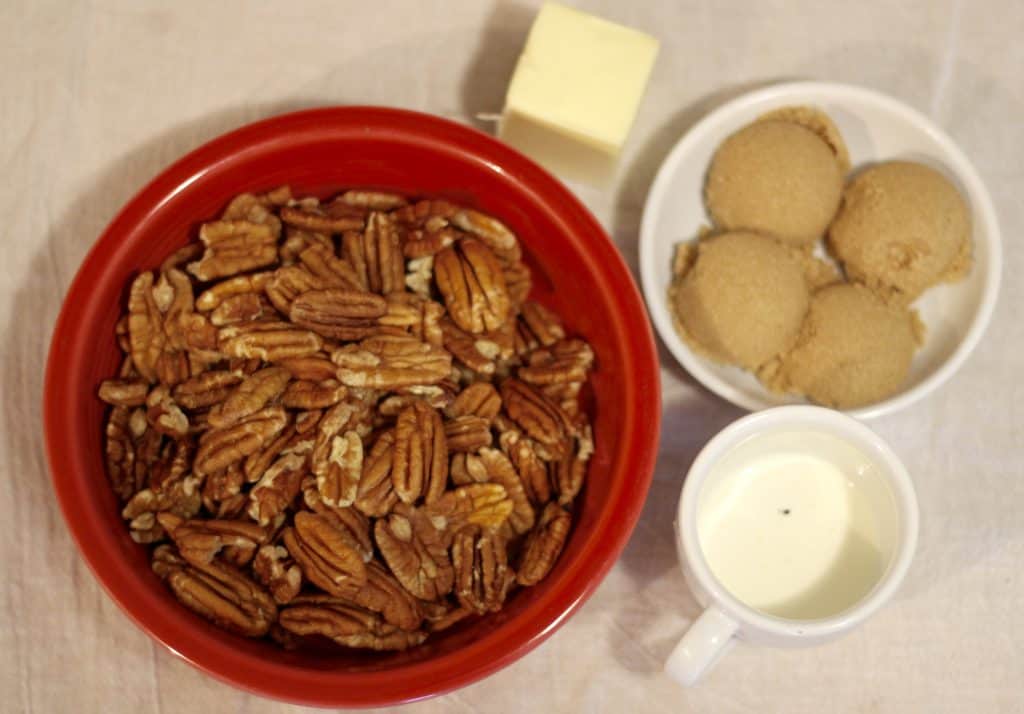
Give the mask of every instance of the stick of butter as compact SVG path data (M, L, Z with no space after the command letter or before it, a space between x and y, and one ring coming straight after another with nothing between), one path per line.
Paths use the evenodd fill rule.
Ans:
M545 3L534 22L509 87L498 136L550 170L564 177L597 185L605 184L613 173L617 158L632 125L657 54L659 42L651 36L583 12L553 3Z

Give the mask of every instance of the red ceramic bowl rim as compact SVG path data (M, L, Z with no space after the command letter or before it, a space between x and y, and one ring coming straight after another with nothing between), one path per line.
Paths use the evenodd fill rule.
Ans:
M469 127L418 112L376 107L331 107L296 112L253 123L208 142L165 169L123 207L88 253L65 298L51 341L43 395L46 448L54 488L69 530L91 570L115 602L145 632L202 671L245 690L291 702L322 706L375 706L413 701L454 690L495 672L541 644L592 594L624 548L640 514L652 478L660 425L659 371L653 335L640 294L621 256L595 218L562 184L520 153ZM107 524L86 509L78 509L91 466L67 433L75 431L75 418L61 397L73 386L83 338L91 285L106 278L106 256L134 234L164 201L214 167L256 147L273 143L291 135L330 134L331 126L355 124L423 144L442 145L492 170L513 176L540 209L549 211L603 281L601 289L614 292L619 313L607 316L619 337L628 398L620 449L624 450L630 478L620 477L612 487L605 511L577 560L578 566L558 589L553 588L516 617L518 627L489 634L485 651L473 646L391 670L359 673L304 669L277 662L226 646L196 629L172 630L165 626L160 612L141 608L131 600L132 590L141 587L137 574L116 567L117 554L107 543L92 536ZM63 349L70 345L72 357L67 360Z

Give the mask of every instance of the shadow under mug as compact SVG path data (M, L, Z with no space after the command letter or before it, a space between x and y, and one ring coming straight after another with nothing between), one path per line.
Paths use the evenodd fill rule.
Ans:
M676 526L678 552L688 585L704 611L691 626L665 663L665 672L684 686L694 685L738 640L769 646L786 647L815 645L837 638L866 620L892 597L907 572L917 544L918 512L914 490L906 469L889 447L869 428L838 411L812 406L784 406L748 415L725 428L704 447L687 473L677 513ZM851 486L861 489L863 499L879 529L878 542L879 566L873 580L860 592L837 593L852 598L832 612L819 608L807 617L797 607L791 612L770 608L757 609L726 587L715 573L702 546L700 522L703 509L709 508L708 495L731 473L750 465L758 458L781 452L802 454L834 465ZM717 527L744 527L750 524L725 523Z

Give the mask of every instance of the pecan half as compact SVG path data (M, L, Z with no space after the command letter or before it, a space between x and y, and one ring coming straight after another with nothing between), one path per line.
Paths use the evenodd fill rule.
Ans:
M287 453L279 457L264 473L249 493L248 515L263 526L268 525L288 508L298 495L306 466L306 458L305 454Z
M426 637L426 633L419 631L407 631L385 622L377 613L359 607L340 599L321 596L304 596L281 612L279 622L284 629L298 635L317 635L326 637L341 645L348 647L376 650L403 650L421 643Z
M210 322L217 327L243 322L258 320L275 314L272 305L263 297L255 293L248 293L228 298L210 313Z
M552 491L547 468L545 464L537 454L530 440L517 431L509 430L502 433L499 438L500 447L508 455L518 474L527 496L534 505L540 507L547 503L551 498Z
M504 276L499 262L487 246L477 240L464 240L436 254L434 262L435 279L453 321L464 330L475 333L498 329L507 320L511 308Z
M160 264L159 271L164 272L171 269L180 269L187 263L199 258L203 252L203 247L201 243L192 242L183 246L172 253Z
M165 532L155 518L158 513L169 512L184 518L192 518L198 513L201 506L200 481L197 477L187 476L159 491L149 488L141 490L130 499L122 510L122 517L129 522L130 535L137 543L150 543L162 538Z
M268 407L247 417L240 422L229 427L206 431L201 437L195 459L194 470L199 474L206 474L218 471L256 452L271 441L287 424L288 419L283 409L276 407Z
M363 451L362 440L356 431L347 431L340 434L334 434L321 440L319 435L312 454L312 465L316 478L317 489L324 503L333 507L344 507L353 504L357 496L363 463Z
M357 344L350 344L333 351L331 359L338 366L337 377L342 383L351 387L366 387L374 389L389 389L440 382L449 375L451 368L451 356L443 350L412 337L383 335L368 338Z
M450 319L444 318L440 323L444 349L449 351L456 360L478 374L486 376L493 375L496 369L495 359L500 351L496 344L464 330L459 327Z
M514 575L509 567L506 542L498 535L473 525L456 532L452 543L451 554L455 577L455 594L461 606L479 614L498 611L502 606L511 585L514 581Z
M431 294L431 287L433 283L433 255L412 259L407 262L405 281L405 286L420 298L428 299Z
M295 437L295 430L291 427L286 425L277 436L265 441L265 445L245 457L243 464L243 470L246 481L252 483L258 481L274 461L282 454L286 447L292 445Z
M441 346L443 341L440 322L445 310L439 303L410 293L396 292L386 295L387 311L377 319L377 324L382 328L392 328L406 331L411 335L436 347Z
M491 446L492 438L489 420L483 417L466 415L445 422L444 429L448 450L452 452L474 452L483 447Z
M405 234L402 246L403 254L407 259L418 259L432 256L453 244L465 234L446 225L430 230L417 229L409 231Z
M462 607L447 609L435 619L430 619L426 625L427 630L431 633L439 632L449 628L468 617L474 614L473 610Z
M297 328L288 323L263 322L232 325L220 329L217 341L222 352L229 357L248 359L256 358L272 363L292 358L307 356L319 352L323 343L319 336L308 330Z
M502 382L501 391L504 408L512 420L530 437L547 448L557 458L564 453L567 439L573 430L570 420L560 407L542 394L520 380L511 378Z
M129 334L129 315L124 313L115 325L115 336L119 349L130 358L131 346Z
M187 379L191 373L191 367L188 355L185 351L167 348L162 353L156 364L156 370L157 380L165 385L173 386Z
M272 225L241 220L222 220L203 224L198 235L206 249L201 259L188 265L187 270L199 280L204 281L235 275L272 264L277 260L276 243L278 236Z
M347 597L360 606L381 613L387 622L406 630L416 630L423 620L423 613L419 601L400 584L398 580L387 571L384 566L372 559L367 565L367 581L365 585L354 589Z
M284 315L288 315L293 302L299 295L312 290L320 290L332 287L329 283L311 273L308 269L301 265L286 265L275 270L264 288L265 294L275 308Z
M335 378L337 368L327 357L319 355L293 358L283 360L279 363L288 370L296 380L304 380L319 383Z
M321 497L313 478L308 478L303 481L303 499L307 507L315 513L325 517L337 528L345 530L350 537L350 543L357 551L364 562L369 563L374 554L374 549L371 531L372 524L368 518L353 507L336 507L326 504Z
M319 422L323 415L323 411L319 409L314 410L309 410L298 413L295 420L295 430L297 434L302 435L306 434L314 429L318 426Z
M555 383L541 386L539 391L550 400L558 405L561 410L575 423L581 414L579 395L584 382L575 381L571 382Z
M594 361L593 351L588 344L580 340L562 340L549 347L535 350L530 354L526 364L518 369L517 376L525 382L536 385L550 385L585 381Z
M240 493L232 496L217 503L215 509L209 509L212 515L217 518L226 519L237 519L243 516L248 500L247 494Z
M475 416L485 418L490 424L500 411L502 403L501 398L494 386L486 382L476 382L463 389L445 411L446 416L452 419L456 419L463 416Z
M203 506L213 513L220 513L224 502L231 501L233 507L237 496L242 495L239 512L243 511L247 497L241 493L241 488L246 479L240 464L236 463L221 471L208 475L203 484L202 492Z
M344 399L347 394L347 389L332 377L319 383L307 380L299 380L290 382L281 397L281 404L287 408L309 410L331 407Z
M410 593L424 600L435 600L449 593L453 586L454 575L442 533L434 525L428 517L404 503L399 503L388 517L377 520L374 529L375 540L382 555L397 579Z
M171 394L178 404L187 409L202 409L217 404L227 398L233 388L243 381L243 375L231 370L214 370L201 373L175 386Z
M477 483L487 483L489 479L487 471L480 459L466 453L454 453L451 459L450 466L450 477L453 484L459 486Z
M487 473L489 482L501 484L504 488L508 498L512 501L513 507L508 517L508 522L516 534L523 534L533 527L535 520L535 513L520 477L510 460L501 451L491 448L482 448L477 456L467 456L467 460L479 459Z
M286 549L279 545L263 545L257 552L253 562L253 571L262 584L269 589L270 593L277 604L283 605L292 601L300 592L302 581L302 575L301 570L295 563Z
M549 346L560 340L565 338L565 332L560 320L556 315L535 301L527 301L522 306L518 320L517 339L517 353L522 354L539 346Z
M168 346L173 350L182 350L187 347L181 327L181 320L194 311L194 296L191 281L185 273L175 268L169 268L160 272L160 276L153 288L153 297L160 312L164 315L163 328L168 339Z
M238 276L218 282L200 294L195 302L195 308L201 312L212 312L221 306L225 301L234 298L251 295L260 295L273 275L270 271Z
M108 404L116 406L138 406L145 403L149 387L145 382L125 379L109 379L103 381L99 388L98 395L100 399Z
M459 207L447 201L438 199L423 199L395 211L394 215L397 221L405 226L416 227L424 227L433 230L448 224L448 219L458 211Z
M276 224L279 230L280 224L276 216L270 211L274 208L288 204L292 199L290 186L284 185L276 188L264 194L255 195L250 193L244 193L237 196L230 202L223 212L221 218L228 220L246 220L256 223L263 223Z
M352 430L362 437L369 436L371 429L371 422L373 417L370 405L359 399L354 393L350 399L340 402L324 413L318 425L317 439L314 448L313 462L325 463L330 450L333 437Z
M136 482L135 456L135 446L129 426L132 412L128 407L119 406L112 409L108 418L105 429L105 454L108 477L115 493L122 503L131 498L142 486L142 482Z
M521 256L520 247L515 235L503 224L496 219L481 212L470 209L462 209L455 212L449 219L456 226L478 238L503 260L510 262L518 261Z
M526 586L534 585L539 582L550 572L563 548L571 525L571 516L556 503L549 503L542 512L536 526L528 535L524 543L515 580L521 585Z
M391 473L394 489L399 498L406 503L413 503L422 496L427 503L437 500L444 491L448 473L448 452L444 425L439 413L421 401L416 401L398 415L395 428L395 442Z
M225 399L210 410L207 422L213 427L220 428L231 426L242 419L262 409L282 394L291 378L290 372L282 367L267 367L247 376Z
M152 569L157 576L164 580L172 573L187 567L187 563L177 552L175 548L172 544L165 543L155 547L152 554L152 561L151 565Z
M163 353L166 339L163 329L163 319L153 294L154 277L152 272L146 272L139 275L132 283L129 294L128 307L128 333L131 357L136 369L148 382L155 382L157 378L156 369L157 362Z
M251 522L234 520L202 519L184 519L172 513L162 513L157 516L157 520L175 543L181 556L194 566L212 563L215 556L221 553L225 561L240 567L249 563L254 557L257 547L265 542L267 534L263 528Z
M324 337L345 340L358 340L374 334L376 330L376 319L385 315L388 309L387 301L379 295L370 292L338 289L308 291L300 295L292 302L289 315L292 322L307 328Z
M315 242L297 254L299 262L315 277L325 286L336 287L349 290L360 290L359 276L348 262L335 255L332 242L328 240L323 242Z
M215 561L204 565L190 564L170 572L167 577L168 585L182 604L226 630L249 637L259 637L265 635L277 617L277 608L270 596L257 584L237 569L225 563Z
M165 454L164 449L165 439L163 435L151 427L146 419L144 410L138 409L129 416L129 429L133 435L135 452L134 465L134 479L139 488L145 485L149 485L151 480L151 469L159 463Z
M181 334L186 344L188 359L193 377L210 366L223 360L225 356L220 353L218 343L218 329L203 315L196 312L180 316L179 323Z
M587 425L580 429L578 435L573 439L574 447L560 460L554 464L554 476L553 480L558 494L558 503L564 506L570 505L580 491L584 481L588 462L594 449L591 427Z
M527 299L532 289L532 279L530 270L522 261L504 265L503 270L510 301L514 309L518 311Z
M350 190L335 198L337 202L351 206L376 211L389 211L407 206L409 202L402 196L398 194L379 191L357 190Z
M405 267L398 234L394 220L387 214L375 211L370 214L366 222L366 229L361 233L348 232L344 234L342 240L342 255L354 269L361 287L375 293L383 294L404 290Z
M286 529L283 533L284 546L299 565L306 579L327 592L344 598L352 586L361 587L367 583L367 568L348 532L338 527L322 515L299 511L294 518L294 527Z
M299 255L311 246L320 245L333 253L334 249L334 242L330 235L323 233L300 229L289 225L286 229L286 237L279 248L279 258L282 266L291 266L299 262Z
M472 483L448 491L434 503L424 507L423 512L438 529L453 534L469 523L495 529L505 523L512 511L514 506L504 487L497 483Z
M437 384L429 385L417 385L410 387L399 388L383 399L377 405L377 409L380 415L387 417L396 417L404 410L420 400L435 409L446 409L454 398L455 385L446 380Z
M174 401L168 387L161 385L152 389L146 399L146 417L148 422L156 431L176 439L184 438L189 430L189 419Z
M193 445L187 438L162 443L158 454L154 453L152 457L147 458L149 475L148 482L149 487L157 491L162 491L170 484L177 482L187 474L192 464Z
M310 201L303 201L296 205L282 207L280 214L281 220L288 225L310 231L325 233L340 233L345 231L362 229L364 224L361 212L342 212L325 210L326 206L321 206Z
M379 436L364 461L362 473L354 506L368 516L378 517L386 515L398 501L398 496L394 490L391 472L394 453L395 434L393 430L389 430Z

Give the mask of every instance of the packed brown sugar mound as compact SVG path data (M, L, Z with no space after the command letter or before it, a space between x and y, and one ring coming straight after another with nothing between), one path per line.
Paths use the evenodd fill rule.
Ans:
M841 208L829 231L829 246L843 265L849 278L866 284L885 296L903 303L909 303L935 284L955 280L965 275L970 266L970 215L965 201L950 181L933 169L917 163L894 161L872 167L855 176L844 193Z
M717 361L755 370L768 360L792 347L808 308L810 294L801 263L788 249L776 241L750 232L740 232L720 235L703 241L693 250L694 255L681 259L680 274L670 290L671 301L683 334L694 347Z
M823 405L846 408L858 407L875 402L893 394L907 377L913 356L922 336L922 327L915 313L903 307L888 304L863 285L847 283L825 287L814 295L794 346L781 360L778 372L768 379L768 386L777 390L798 392Z
M843 181L843 167L829 144L815 131L793 121L770 119L753 123L726 139L716 152L707 176L705 194L708 209L716 226L723 230L751 230L773 236L791 245L810 248L824 234L839 205Z

